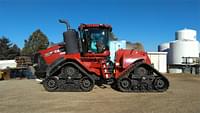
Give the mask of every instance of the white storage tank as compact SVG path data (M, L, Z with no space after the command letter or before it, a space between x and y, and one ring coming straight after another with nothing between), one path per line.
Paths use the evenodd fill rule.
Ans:
M175 39L178 40L194 40L192 41L196 40L197 32L197 31L190 29L182 29L184 30L180 30L175 33L176 37Z
M200 42L199 44L199 53L200 51ZM199 55L200 57L200 52Z
M161 52L168 52L168 51L170 47L170 43L162 43L164 44L160 44L158 47L158 51Z
M192 41L188 40L182 41L183 40L178 40L174 42L171 42L170 45L169 60L168 64L182 64L183 61L184 63L183 58L184 57L199 57L199 42L197 41ZM192 60L191 62L193 62Z

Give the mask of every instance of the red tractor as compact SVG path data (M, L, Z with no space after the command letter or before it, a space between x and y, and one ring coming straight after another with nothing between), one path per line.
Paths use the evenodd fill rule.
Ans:
M120 91L125 92L151 92L153 91L162 92L167 90L169 86L169 82L168 79L150 65L151 62L146 52L133 50L119 49L115 54L115 62L110 61L109 41L111 36L112 26L105 24L81 24L78 29L78 33L76 30L70 28L69 24L66 21L60 20L61 23L65 23L67 26L67 31L63 33L64 38L64 42L53 46L46 49L38 52L37 57L36 75L44 75L43 85L46 90L51 92L52 91L91 91L95 85L109 84L114 88Z

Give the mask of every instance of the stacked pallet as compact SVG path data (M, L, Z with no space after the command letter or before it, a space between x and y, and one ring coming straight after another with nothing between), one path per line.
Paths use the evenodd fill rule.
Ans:
M29 68L27 67L32 65L32 63L31 58L27 56L18 56L18 58L17 56L15 60L17 64L17 68Z

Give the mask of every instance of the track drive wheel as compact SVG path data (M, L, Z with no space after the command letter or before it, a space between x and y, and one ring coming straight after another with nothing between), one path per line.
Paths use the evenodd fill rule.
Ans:
M163 79L160 77L156 78L154 81L154 85L155 89L159 92L162 92L167 90L169 85L167 81L164 80L166 79Z
M67 66L65 69L65 73L70 76L73 76L75 73L76 75L77 69L71 66Z
M132 84L131 80L129 78L123 77L121 79L120 77L117 81L117 85L119 90L123 92L127 92L131 90Z
M82 90L83 91L87 92L92 90L94 87L94 81L89 78L90 77L84 76L86 77L81 78L80 83L80 87Z
M55 91L58 87L57 79L55 78L48 78L43 81L43 85L46 90L50 92Z
M142 67L138 67L137 69L136 67L135 74L138 75L143 76L148 74L148 70L146 68Z

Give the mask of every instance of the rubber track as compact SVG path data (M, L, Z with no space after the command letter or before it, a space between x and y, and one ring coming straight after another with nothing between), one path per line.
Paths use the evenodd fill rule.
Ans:
M83 92L81 91L86 92L84 91L80 88L80 82L79 82L81 78L80 79L72 80L72 83L66 84L66 80L62 78L60 78L57 80L58 86L58 88L54 91L58 92L56 91L71 92ZM82 77L86 76L90 78L92 81L94 85L95 83L95 79L97 79L97 77L93 77L95 76L89 74L77 64L73 62L65 62L67 63L63 63L61 66L61 67L65 67L64 66L69 64L75 66L79 71L81 73L85 76ZM53 77L54 77L53 74L55 73L60 69L62 68L56 68L58 69L54 69L53 72L51 72L49 76L46 77L46 79ZM45 87L44 84L43 86ZM52 90L51 92L53 92Z
M139 91L141 90L137 91L139 90L135 91L133 90L129 91L126 92L163 92L167 90L169 86L169 82L167 78L154 68L152 66L142 62L138 62L140 63L131 64L128 68L128 69L121 73L123 74L120 75L120 79L122 77L129 77L129 74L134 71L137 67L144 65L153 71L153 73L157 74L153 76L156 78L160 77L164 79L167 85L167 88L166 89L162 91L158 91L154 89L153 90Z

